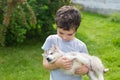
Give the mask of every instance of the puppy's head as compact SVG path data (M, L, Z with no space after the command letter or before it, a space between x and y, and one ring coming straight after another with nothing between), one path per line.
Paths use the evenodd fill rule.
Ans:
M44 56L48 62L49 63L54 63L58 58L62 56L62 54L58 47L54 45L47 51L47 52L43 54L43 58Z

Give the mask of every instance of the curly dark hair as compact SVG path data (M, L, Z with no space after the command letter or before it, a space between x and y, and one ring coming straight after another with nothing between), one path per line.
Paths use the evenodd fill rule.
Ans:
M76 31L80 25L81 19L80 11L75 8L76 7L70 6L64 6L59 9L58 10L56 13L56 19L55 17L56 24L58 28L63 28L61 29L67 30L74 29Z

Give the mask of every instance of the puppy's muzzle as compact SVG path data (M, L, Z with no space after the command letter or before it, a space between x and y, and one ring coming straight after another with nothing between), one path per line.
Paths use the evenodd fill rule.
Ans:
M48 58L46 58L49 63L50 61L51 63L52 59Z

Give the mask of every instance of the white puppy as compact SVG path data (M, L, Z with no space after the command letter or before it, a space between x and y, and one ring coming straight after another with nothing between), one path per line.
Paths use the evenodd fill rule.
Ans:
M47 52L47 53L42 54L44 58L45 57L48 62L49 64L50 62L50 64L55 62L58 58L63 57L63 56L69 59L69 60L73 60L73 65L71 69L67 70L63 69L65 70L62 69L65 73L73 75L76 75L75 72L76 69L80 67L80 66L84 64L85 65L89 68L89 70L88 75L90 80L104 80L104 72L106 72L110 69L105 69L104 66L99 58L95 56L91 56L87 54L84 53L74 52L65 53L61 51L58 47L54 45L53 47L52 45L52 49L51 47Z

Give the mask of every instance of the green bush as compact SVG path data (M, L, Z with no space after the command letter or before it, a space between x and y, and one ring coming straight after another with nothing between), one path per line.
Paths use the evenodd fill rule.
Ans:
M6 38L5 43L6 45L10 45L14 44L21 43L25 40L25 36L27 29L23 28L20 27L22 26L15 25L17 26L10 27L9 26L7 30L8 30L6 33ZM14 43L13 44L13 42L14 42Z
M109 17L110 21L120 23L120 13L116 12L114 13L112 13Z
M69 4L70 0L27 0L2 0L0 8L0 25L4 26L5 32L5 36L1 30L2 35L0 35L0 37L4 38L6 38L1 40L4 40L0 42L0 44L11 45L15 43L16 44L21 43L28 39L35 38L41 38L39 39L43 40L50 34L55 32L53 25L55 23L54 18L54 16L58 8L66 4Z

